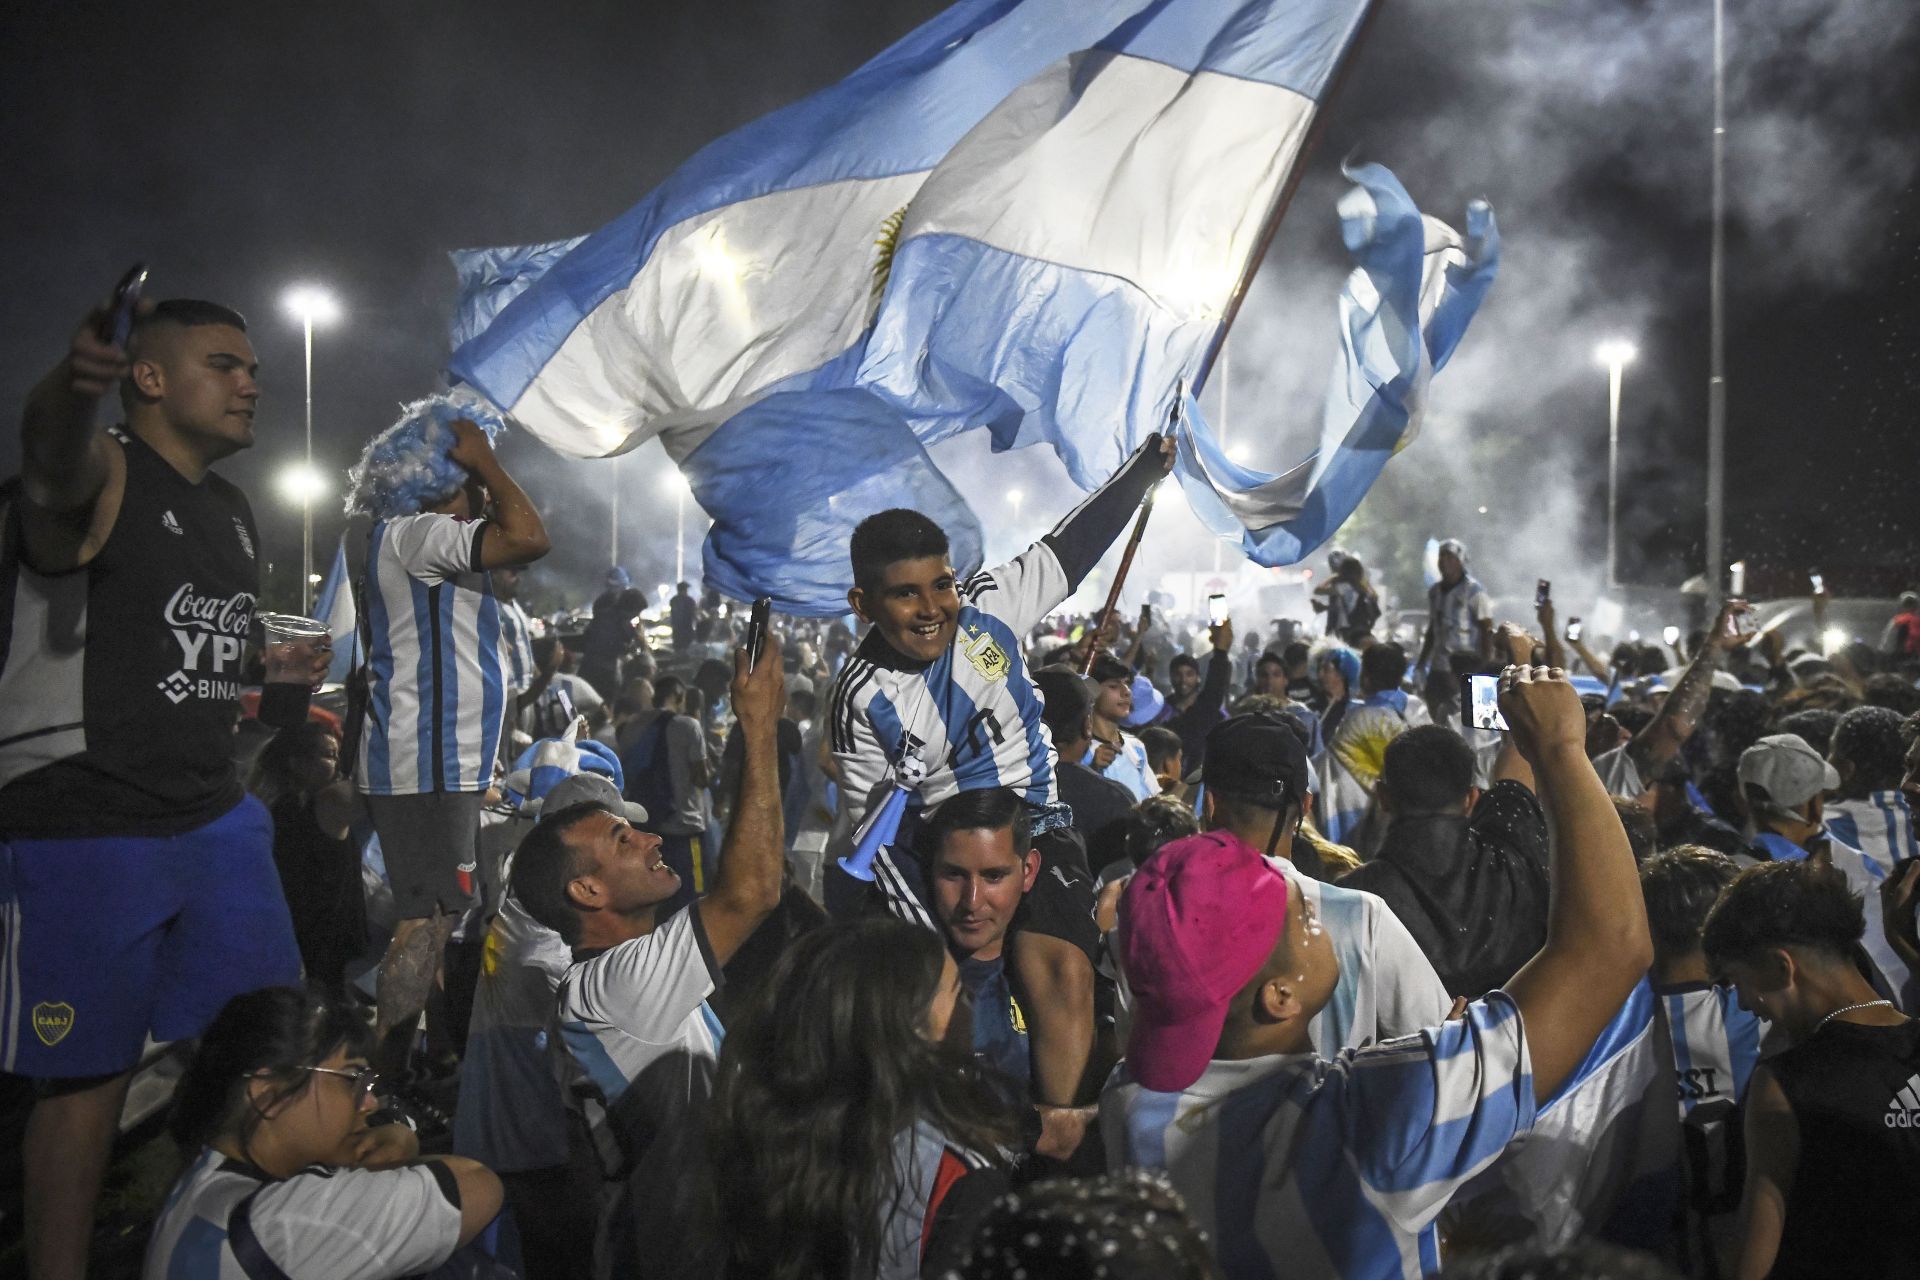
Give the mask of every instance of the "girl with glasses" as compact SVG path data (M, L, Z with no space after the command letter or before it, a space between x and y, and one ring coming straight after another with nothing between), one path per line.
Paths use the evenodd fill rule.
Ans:
M417 1138L405 1124L368 1126L378 1080L368 1065L369 1029L348 1007L287 987L258 990L231 1000L210 1024L176 1092L172 1131L189 1162L157 1222L144 1269L149 1280L226 1276L397 1277L433 1270L481 1234L502 1207L502 1184L490 1170L457 1155L420 1159Z

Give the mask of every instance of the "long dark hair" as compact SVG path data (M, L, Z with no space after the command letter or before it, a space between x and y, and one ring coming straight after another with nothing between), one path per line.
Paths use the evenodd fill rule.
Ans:
M894 1144L900 1132L923 1120L953 1144L993 1160L1018 1140L1014 1121L966 1051L927 1040L924 1015L941 979L945 946L936 933L902 921L880 918L824 927L795 940L779 960L752 1009L725 1038L709 1120L709 1189L729 1243L730 1275L786 1280L871 1276L881 1257L885 1215L902 1208L908 1187Z
M270 808L282 797L289 794L305 794L305 788L298 774L299 762L318 755L321 742L328 737L338 740L338 734L328 726L314 721L308 721L281 730L261 748L248 775L246 789Z
M337 1051L366 1052L371 1046L371 1032L350 1007L292 987L270 987L230 999L208 1027L174 1093L174 1111L169 1127L177 1145L189 1156L237 1124L238 1145L244 1155L266 1112L310 1086L314 1073L301 1069L317 1065ZM275 1088L263 1103L249 1103L246 1083L254 1077L271 1081Z

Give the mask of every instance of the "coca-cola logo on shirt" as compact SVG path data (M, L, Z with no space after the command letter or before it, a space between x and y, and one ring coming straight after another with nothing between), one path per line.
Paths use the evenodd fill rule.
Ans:
M190 581L181 585L167 603L164 616L168 625L177 628L192 628L225 635L244 636L250 628L257 600L251 592L237 592L226 598L198 594Z

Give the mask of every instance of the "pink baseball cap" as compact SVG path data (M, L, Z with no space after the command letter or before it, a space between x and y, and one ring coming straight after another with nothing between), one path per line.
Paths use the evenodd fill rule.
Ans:
M1150 1090L1180 1092L1200 1078L1218 1045L1231 999L1265 967L1284 929L1288 910L1288 881L1253 848L1229 833L1214 831L1169 842L1145 862L1130 880L1120 904L1122 962L1135 1004L1126 1057L1132 1077Z

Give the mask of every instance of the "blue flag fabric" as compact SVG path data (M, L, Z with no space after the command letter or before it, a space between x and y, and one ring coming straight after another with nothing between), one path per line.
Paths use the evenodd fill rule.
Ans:
M1263 565L1297 564L1330 538L1353 511L1394 454L1412 443L1429 379L1451 356L1498 269L1499 239L1491 209L1479 202L1469 208L1464 241L1443 224L1423 217L1396 178L1381 165L1364 165L1347 172L1357 185L1340 204L1343 238L1355 265L1340 295L1341 342L1322 412L1321 447L1295 467L1280 475L1248 468L1229 458L1191 398L1186 407L1177 474L1194 513L1218 536L1238 539L1247 557Z
M709 144L629 213L579 242L463 254L463 296L451 369L557 451L583 457L619 453L657 434L715 523L705 553L708 582L740 598L768 593L792 613L843 612L846 541L858 519L887 506L917 506L947 527L963 571L977 564L978 524L923 449L960 431L987 427L997 450L1045 442L1090 489L1161 423L1217 334L1273 203L1295 168L1324 94L1372 0L963 0L837 84ZM1346 304L1348 350L1316 461L1273 491L1272 478L1225 467L1196 414L1183 445L1183 482L1201 515L1267 563L1283 563L1335 528L1415 420L1426 377L1446 358L1491 275L1491 254L1423 291L1424 222L1384 169L1357 174L1375 207L1354 252L1381 298Z

